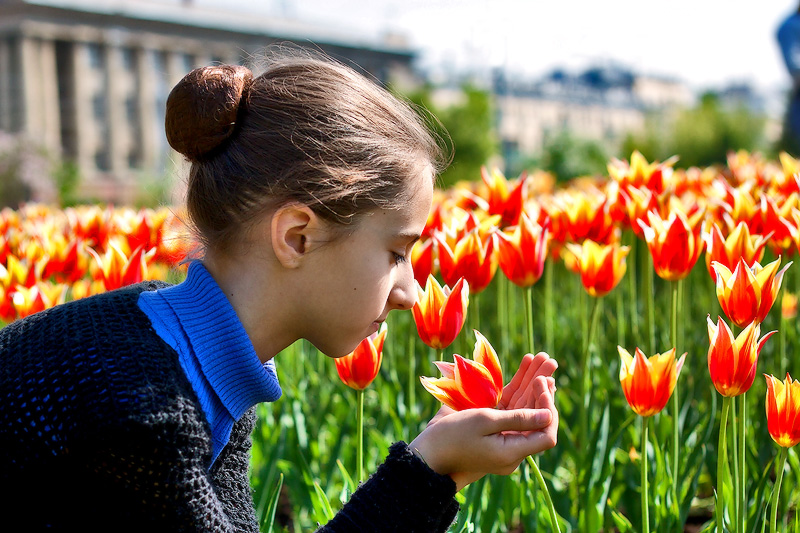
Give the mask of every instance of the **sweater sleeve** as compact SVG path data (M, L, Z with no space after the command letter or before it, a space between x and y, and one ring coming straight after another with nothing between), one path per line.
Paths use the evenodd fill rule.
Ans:
M343 533L380 531L384 533L401 532L433 533L446 531L452 523L458 510L458 505L454 498L456 487L451 478L436 473L411 451L405 442L397 442L391 446L386 460L368 480L360 486L336 516L325 525L318 529L318 533Z
M251 407L242 418L234 424L228 444L223 448L222 452L214 463L210 472L219 500L226 514L236 531L257 533L259 528L255 514L252 492L249 476L250 456L252 445L251 434L256 422L256 409Z

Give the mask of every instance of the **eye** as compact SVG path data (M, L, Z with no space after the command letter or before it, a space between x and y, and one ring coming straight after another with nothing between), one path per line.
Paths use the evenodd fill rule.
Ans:
M402 254L398 254L394 252L392 252L393 258L396 265L398 265L407 261L407 257L406 256Z

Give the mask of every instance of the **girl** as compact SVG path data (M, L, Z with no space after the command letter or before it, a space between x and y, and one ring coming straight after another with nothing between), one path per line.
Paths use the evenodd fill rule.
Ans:
M245 66L214 66L191 71L172 91L167 102L166 131L170 144L191 161L187 200L189 216L204 249L203 258L190 263L186 280L175 287L153 281L62 305L0 329L0 451L3 486L10 489L5 516L24 522L26 531L44 527L143 531L258 531L248 479L250 436L255 423L255 405L281 396L272 357L298 339L306 339L329 357L343 356L379 327L393 309L410 309L416 300L409 252L423 230L443 154L416 113L378 86L342 65L312 57L290 56L276 60L256 79ZM510 474L526 456L555 446L558 416L553 403L555 362L544 355L526 357L504 393L502 409L441 410L412 443L395 442L382 466L321 531L446 531L458 510L454 493L487 473Z

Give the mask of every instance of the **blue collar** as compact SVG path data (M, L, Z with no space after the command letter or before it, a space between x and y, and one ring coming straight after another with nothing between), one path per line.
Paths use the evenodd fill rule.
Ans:
M215 459L228 439L233 422L257 403L275 401L282 395L272 359L262 365L241 322L221 289L200 261L190 263L186 279L180 284L155 291L143 292L139 298L139 307L147 314L160 337L177 351L182 366L198 397L211 426Z

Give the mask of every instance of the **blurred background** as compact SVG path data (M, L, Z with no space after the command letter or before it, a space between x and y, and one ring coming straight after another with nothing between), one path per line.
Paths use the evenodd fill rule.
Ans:
M140 205L180 203L183 162L167 145L163 129L165 99L174 84L191 68L218 62L245 64L256 70L266 47L287 41L322 51L366 71L394 91L434 111L448 131L456 153L453 164L443 177L443 186L462 180L479 180L481 165L497 168L510 177L535 169L550 171L556 180L603 174L611 157L629 158L635 148L650 160L679 155L678 167L724 164L729 151L743 149L773 157L782 149L799 156L785 137L784 116L792 86L776 37L779 25L798 8L797 0L675 0L667 2L563 0L401 0L0 0L0 205L16 207L23 201L37 201L67 205L88 201Z

